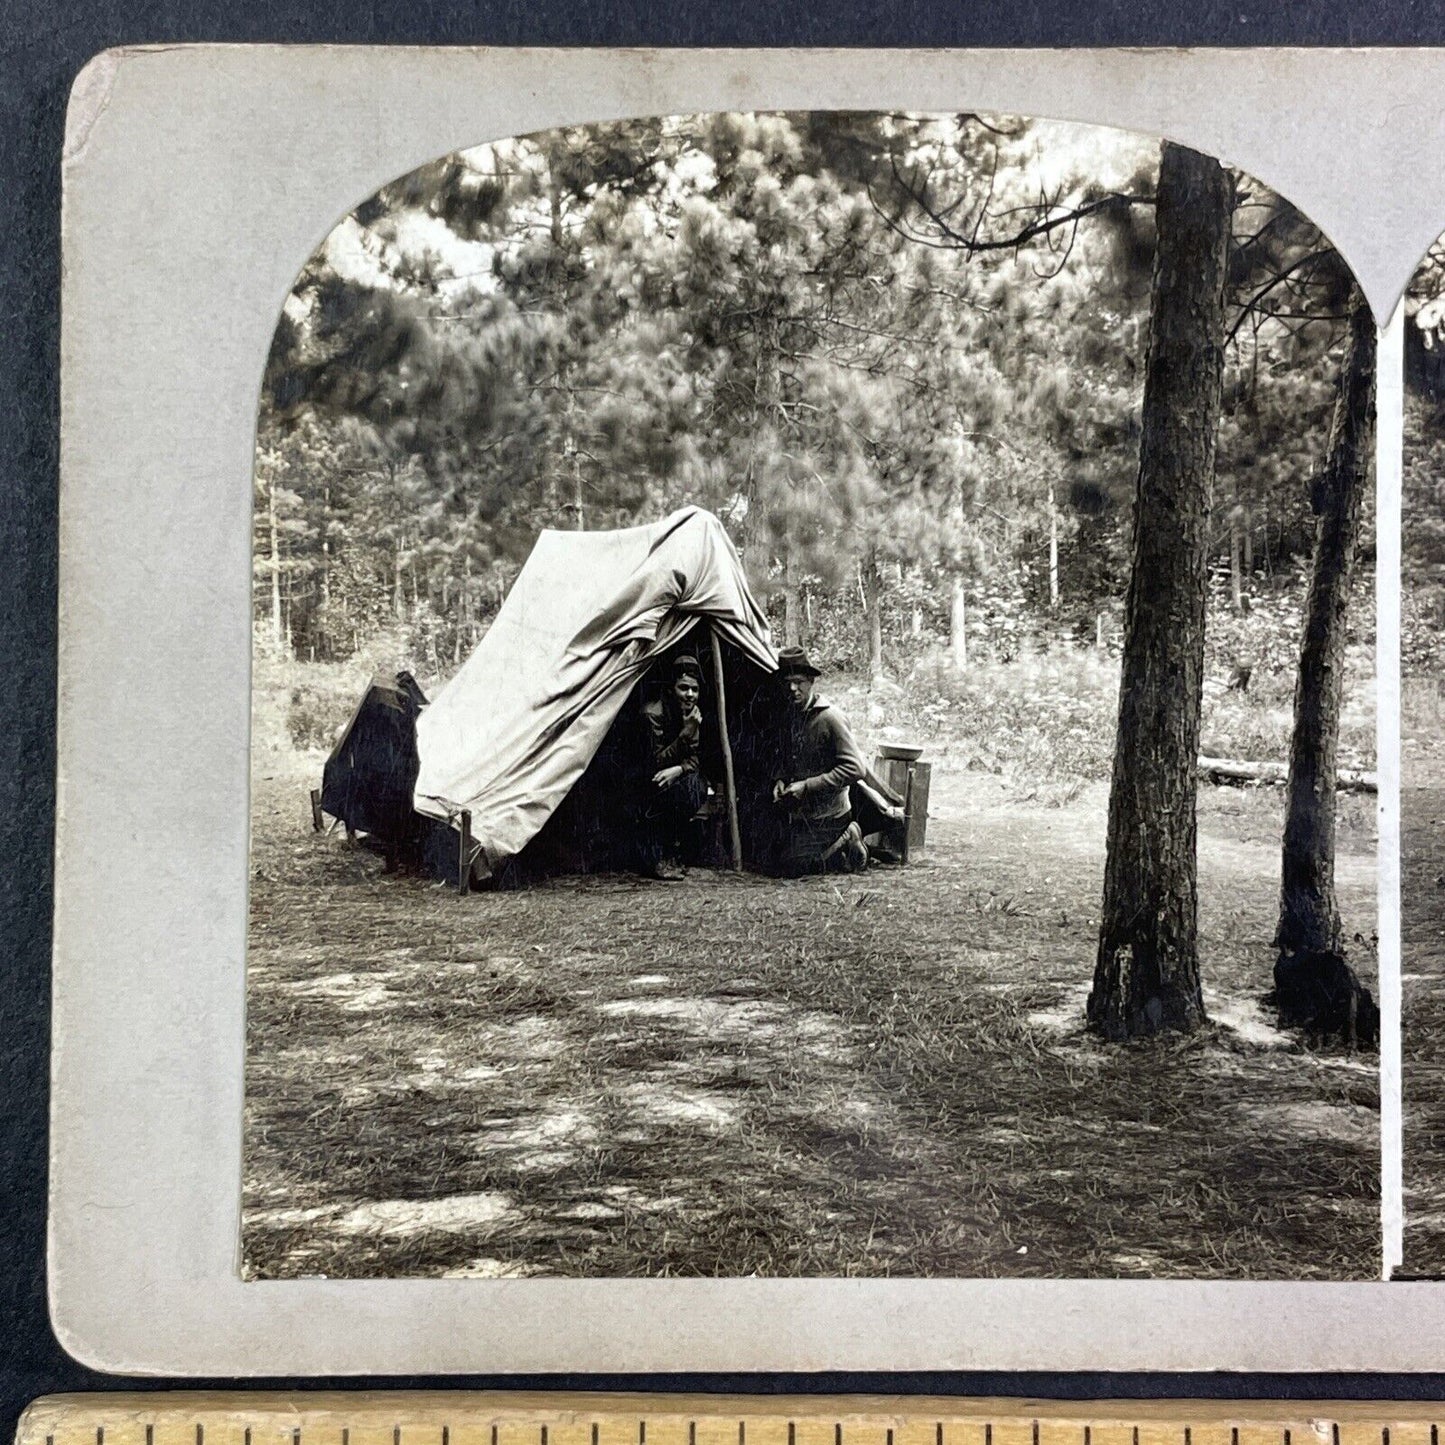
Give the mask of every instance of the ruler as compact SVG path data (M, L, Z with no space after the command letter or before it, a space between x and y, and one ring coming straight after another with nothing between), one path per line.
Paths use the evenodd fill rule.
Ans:
M1445 1420L1445 1406L1432 1403L1333 1403L1196 1401L1076 1402L886 1396L749 1397L741 1396L433 1392L247 1393L80 1394L45 1398L32 1405L19 1422L16 1445L1441 1445L1437 1417Z

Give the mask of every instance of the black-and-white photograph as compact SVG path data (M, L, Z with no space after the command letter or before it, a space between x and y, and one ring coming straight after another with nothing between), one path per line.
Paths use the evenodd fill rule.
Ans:
M252 809L242 1267L246 1279L587 1276L1378 1279L1381 1271L1376 895L1373 319L1348 269L1311 220L1246 173L1159 137L994 114L706 113L571 127L477 145L395 179L343 217L294 280L261 379L254 480Z

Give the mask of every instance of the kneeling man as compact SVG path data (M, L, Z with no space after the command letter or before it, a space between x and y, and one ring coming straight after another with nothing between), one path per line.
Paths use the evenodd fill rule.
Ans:
M868 854L859 826L852 821L849 787L865 777L867 767L843 715L816 694L816 681L820 673L801 648L793 647L779 653L779 672L794 709L790 766L791 776L775 781L772 792L774 804L785 811L785 836L779 868L790 876L822 871L832 866L858 872L867 866Z

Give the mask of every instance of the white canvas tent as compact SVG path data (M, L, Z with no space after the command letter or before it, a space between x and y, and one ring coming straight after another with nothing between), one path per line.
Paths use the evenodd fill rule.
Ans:
M591 762L631 691L657 657L703 623L760 669L777 667L766 620L750 592L736 551L716 516L691 506L653 525L607 532L543 531L492 626L461 670L422 712L416 725L420 767L413 800L417 812L459 828L469 814L470 860L484 876L534 838ZM698 644L704 666L712 643Z

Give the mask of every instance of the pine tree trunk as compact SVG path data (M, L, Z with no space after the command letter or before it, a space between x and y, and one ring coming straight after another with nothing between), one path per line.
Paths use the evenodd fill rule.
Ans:
M1376 347L1375 322L1361 294L1356 290L1350 310L1350 332L1333 413L1326 466L1314 489L1315 537L1295 697L1282 856L1280 917L1275 941L1282 954L1340 952L1341 926L1334 884L1338 734L1344 675L1347 616L1362 504L1374 451Z
M272 627L273 643L277 655L281 655L284 647L284 630L280 581L282 564L280 550L278 521L276 506L276 484L273 478L268 488L268 510L271 580Z
M1251 509L1247 505L1243 510L1243 568L1246 578L1252 577L1254 568L1253 541L1253 522Z
M966 596L963 580L955 577L953 584L950 629L951 650L955 667L961 672L966 670L968 666Z
M1221 397L1226 261L1234 196L1231 175L1208 156L1165 142L1157 193L1157 233L1130 578L1127 593L1118 727L1110 793L1104 891L1097 962L1087 1009L1090 1027L1112 1041L1194 1028L1204 1020L1197 952L1196 795L1211 494Z

